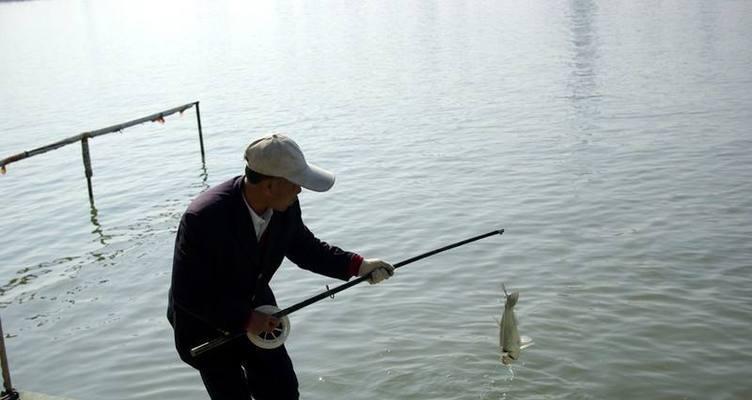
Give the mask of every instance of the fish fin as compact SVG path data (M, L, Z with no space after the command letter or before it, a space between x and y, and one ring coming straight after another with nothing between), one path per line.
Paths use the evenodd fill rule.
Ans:
M502 353L501 358L501 360L502 364L506 365L510 365L514 360L508 353Z

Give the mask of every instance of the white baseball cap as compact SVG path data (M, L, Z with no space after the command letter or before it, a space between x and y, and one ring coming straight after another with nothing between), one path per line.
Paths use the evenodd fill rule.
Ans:
M293 140L282 134L271 134L255 140L245 149L245 157L247 168L264 175L284 178L293 183L310 190L318 192L323 192L328 190L333 186L335 179L334 175L330 172L306 162L303 152Z

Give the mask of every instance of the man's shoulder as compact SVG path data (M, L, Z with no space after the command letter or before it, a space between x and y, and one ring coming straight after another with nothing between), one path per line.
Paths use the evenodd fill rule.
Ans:
M186 211L186 214L192 214L198 216L207 216L225 212L236 206L239 194L238 181L239 177L235 177L226 181L216 185L201 193L191 202Z

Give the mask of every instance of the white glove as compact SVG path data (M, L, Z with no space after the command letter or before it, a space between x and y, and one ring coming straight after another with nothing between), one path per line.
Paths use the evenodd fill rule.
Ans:
M359 267L358 276L364 276L370 274L367 280L371 284L377 283L392 276L394 273L395 268L390 264L382 260L373 258L375 259L364 259Z

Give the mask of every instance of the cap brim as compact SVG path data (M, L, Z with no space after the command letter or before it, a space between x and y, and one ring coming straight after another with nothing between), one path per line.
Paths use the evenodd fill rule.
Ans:
M306 189L318 192L324 192L329 190L333 185L335 181L335 176L330 172L309 163L307 169L297 176L289 178L288 179Z

